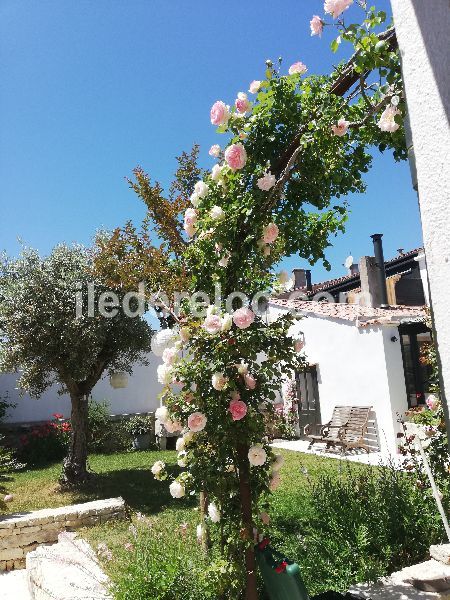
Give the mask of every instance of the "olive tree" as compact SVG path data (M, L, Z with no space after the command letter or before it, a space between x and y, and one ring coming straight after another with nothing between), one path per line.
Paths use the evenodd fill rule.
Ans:
M62 482L69 484L80 483L87 479L88 396L103 374L120 370L131 373L133 365L138 362L146 364L146 355L150 348L152 329L141 315L131 316L131 309L136 313L137 298L125 298L130 306L128 316L122 307L126 289L109 289L92 275L93 253L80 245L69 246L62 244L54 248L49 256L42 257L33 249L24 249L20 257L14 260L3 255L0 264L0 371L19 372L18 388L36 398L54 384L59 385L59 393L70 394L72 435L68 453L63 465Z

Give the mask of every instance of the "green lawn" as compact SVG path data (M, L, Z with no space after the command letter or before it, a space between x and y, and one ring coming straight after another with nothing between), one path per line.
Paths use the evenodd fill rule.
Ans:
M172 451L161 452L151 451L129 453L125 452L109 455L91 455L89 459L90 466L95 475L92 482L81 491L61 492L58 485L58 478L61 467L59 463L46 467L15 473L7 484L8 491L16 496L14 502L7 507L14 511L26 511L118 496L122 496L132 509L150 515L161 512L169 508L183 511L190 502L185 500L173 500L170 496L167 482L157 482L149 470L156 460L163 460L173 472L179 470L176 464L176 452ZM301 496L307 478L315 478L319 472L326 470L339 472L341 461L287 451L280 450L286 460L281 471L282 483L276 495L282 496L286 493ZM309 475L303 474L306 468Z
M373 579L426 558L429 545L443 540L443 529L433 502L417 487L414 475L327 458L280 450L285 459L281 472L282 483L272 497L270 511L272 545L299 563L308 588L312 594L331 589L345 591L352 583ZM61 492L58 487L60 464L14 474L6 486L16 499L7 507L12 511L25 511L111 497L122 496L130 507L133 523L148 533L147 549L153 556L162 550L164 566L157 561L152 569L157 582L169 563L178 570L177 556L188 561L196 561L201 573L204 561L196 541L196 528L199 521L198 509L194 496L176 500L170 497L167 481L156 481L149 470L156 460L165 460L169 473L176 474L180 469L176 464L177 452L140 452L90 456L89 462L94 475L91 483L81 491ZM133 556L125 548L125 544L135 542L129 521L101 524L81 531L95 549L99 543L106 543L114 556L113 562L104 562L104 567L113 579L119 575L126 582L131 576L127 569L141 560L138 548ZM151 597L134 592L133 600ZM136 512L144 513L145 521L136 519ZM147 562L142 577L147 580ZM128 600L130 596L124 595L117 598Z

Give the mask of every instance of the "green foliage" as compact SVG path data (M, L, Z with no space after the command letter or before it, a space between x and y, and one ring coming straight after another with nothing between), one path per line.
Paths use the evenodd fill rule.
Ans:
M100 295L106 291L106 287L98 284L92 276L92 257L90 251L80 246L67 246L62 244L54 248L49 256L41 258L35 250L24 249L20 258L14 260L4 256L0 262L0 318L2 337L0 344L0 371L20 371L18 386L37 398L53 383L59 383L62 391L72 390L77 383L83 394L88 394L103 372L125 371L130 372L132 364L137 361L146 362L145 353L150 348L151 329L143 319L127 317L120 309L113 318L102 317L97 310L95 317L88 316L87 305L87 285L94 282L93 299L97 309ZM83 315L76 318L77 291L83 302ZM120 300L125 293L118 293Z
M275 499L275 507L273 544L299 563L310 593L317 593L331 589L344 592L355 582L371 581L406 566L422 560L427 556L429 545L443 540L444 532L434 503L428 499L424 501L423 494L416 484L415 476L392 468L364 468L348 465L342 467L339 475L330 472L321 473L316 480L304 475L305 491L302 499L286 493ZM288 535L291 530L297 535Z
M110 418L109 405L107 401L99 402L90 397L88 405L89 437L88 447L90 452L104 452L111 448L111 440L114 430L114 426Z
M125 421L124 426L127 432L133 437L146 434L151 433L152 428L153 424L153 419L149 416L145 416L137 415Z
M110 566L113 585L112 589L115 600L180 600L193 600L206 599L215 600L219 597L231 600L236 600L237 596L232 594L235 587L229 572L229 565L220 561L216 562L202 553L190 526L189 534L182 534L182 530L173 531L171 523L154 523L149 519L140 517L131 528L135 535L130 535L128 543L130 550L122 549ZM226 595L221 594L223 588Z

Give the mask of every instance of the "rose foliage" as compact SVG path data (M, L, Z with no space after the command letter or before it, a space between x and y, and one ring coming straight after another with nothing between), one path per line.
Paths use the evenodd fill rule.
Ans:
M355 50L350 62L340 64L331 75L310 75L301 61L286 69L267 60L263 79L251 82L248 92L239 92L231 106L219 99L212 107L210 118L225 142L211 146L209 153L216 161L210 172L197 170L197 180L190 189L190 206L177 216L173 211L174 201L186 206L176 196L170 204L170 227L183 226L182 245L178 235L172 253L168 236L161 234L167 266L161 272L182 273L189 293L204 291L211 297L219 288L222 300L238 290L250 298L262 291L270 293L275 284L274 266L286 255L297 254L313 263L321 259L328 266L324 253L332 237L344 229L347 213L346 194L365 191L364 176L371 164L368 147L391 148L396 161L406 157L402 118L406 113L398 54L393 29L377 34L377 29L386 19L386 15L361 4L362 23L346 25L342 14L352 2L326 0L327 17L314 16L310 31L319 36L325 26L337 27L339 36L331 45L334 52L347 41ZM256 314L257 303L238 300L231 307L220 300L201 317L186 301L178 315L172 315L173 336L165 334L154 347L164 360L157 373L164 388L158 417L168 430L185 432L177 445L182 473L169 485L173 497L202 492L205 501L202 521L199 525L199 538L205 540L207 527L240 578L246 598L257 598L253 547L256 532L267 532L269 496L279 483L280 459L274 455L265 436L263 409L269 410L282 379L303 366L306 360L289 334L294 317L287 314L271 322ZM147 204L151 220L159 220L154 196L161 197L161 189L139 170L134 188ZM109 260L99 257L98 266L107 272L116 263L120 266L120 252L111 247ZM127 260L145 270L146 252L137 252L142 264L127 255ZM169 477L160 463L153 471L159 480ZM131 253L136 252L137 243L125 242ZM166 309L174 311L169 299Z

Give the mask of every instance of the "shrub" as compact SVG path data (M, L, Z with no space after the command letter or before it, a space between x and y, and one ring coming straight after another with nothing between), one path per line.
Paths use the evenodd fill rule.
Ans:
M108 401L98 402L90 398L88 405L89 436L88 447L89 451L100 453L110 451L115 448L113 448L115 436L113 435L114 431L114 427L110 417L110 409Z
M21 444L19 452L21 458L29 465L34 466L61 460L67 453L71 431L70 421L64 419L62 414L55 413L52 420L40 425L33 427L30 432L21 436L20 441Z
M113 583L112 590L115 600L181 600L215 600L219 598L237 600L234 574L230 569L228 563L206 557L194 539L195 532L191 524L189 533L177 524L178 530L174 530L171 522L152 521L141 515L138 522L130 527L132 534L122 550L112 557L110 551L104 547L100 547L100 556L113 561L106 565Z
M362 468L348 465L342 474L322 473L314 484L305 479L306 493L302 500L297 499L297 509L292 498L284 498L287 502L280 504L273 524L275 528L274 545L299 563L310 593L317 593L331 589L344 592L354 582L373 581L379 577L424 559L427 555L430 544L442 541L444 533L434 502L424 499L422 491L416 484L416 477L412 474L399 471L393 468Z
M151 433L153 425L153 419L149 416L136 415L125 422L124 426L130 436L134 437L146 434Z

